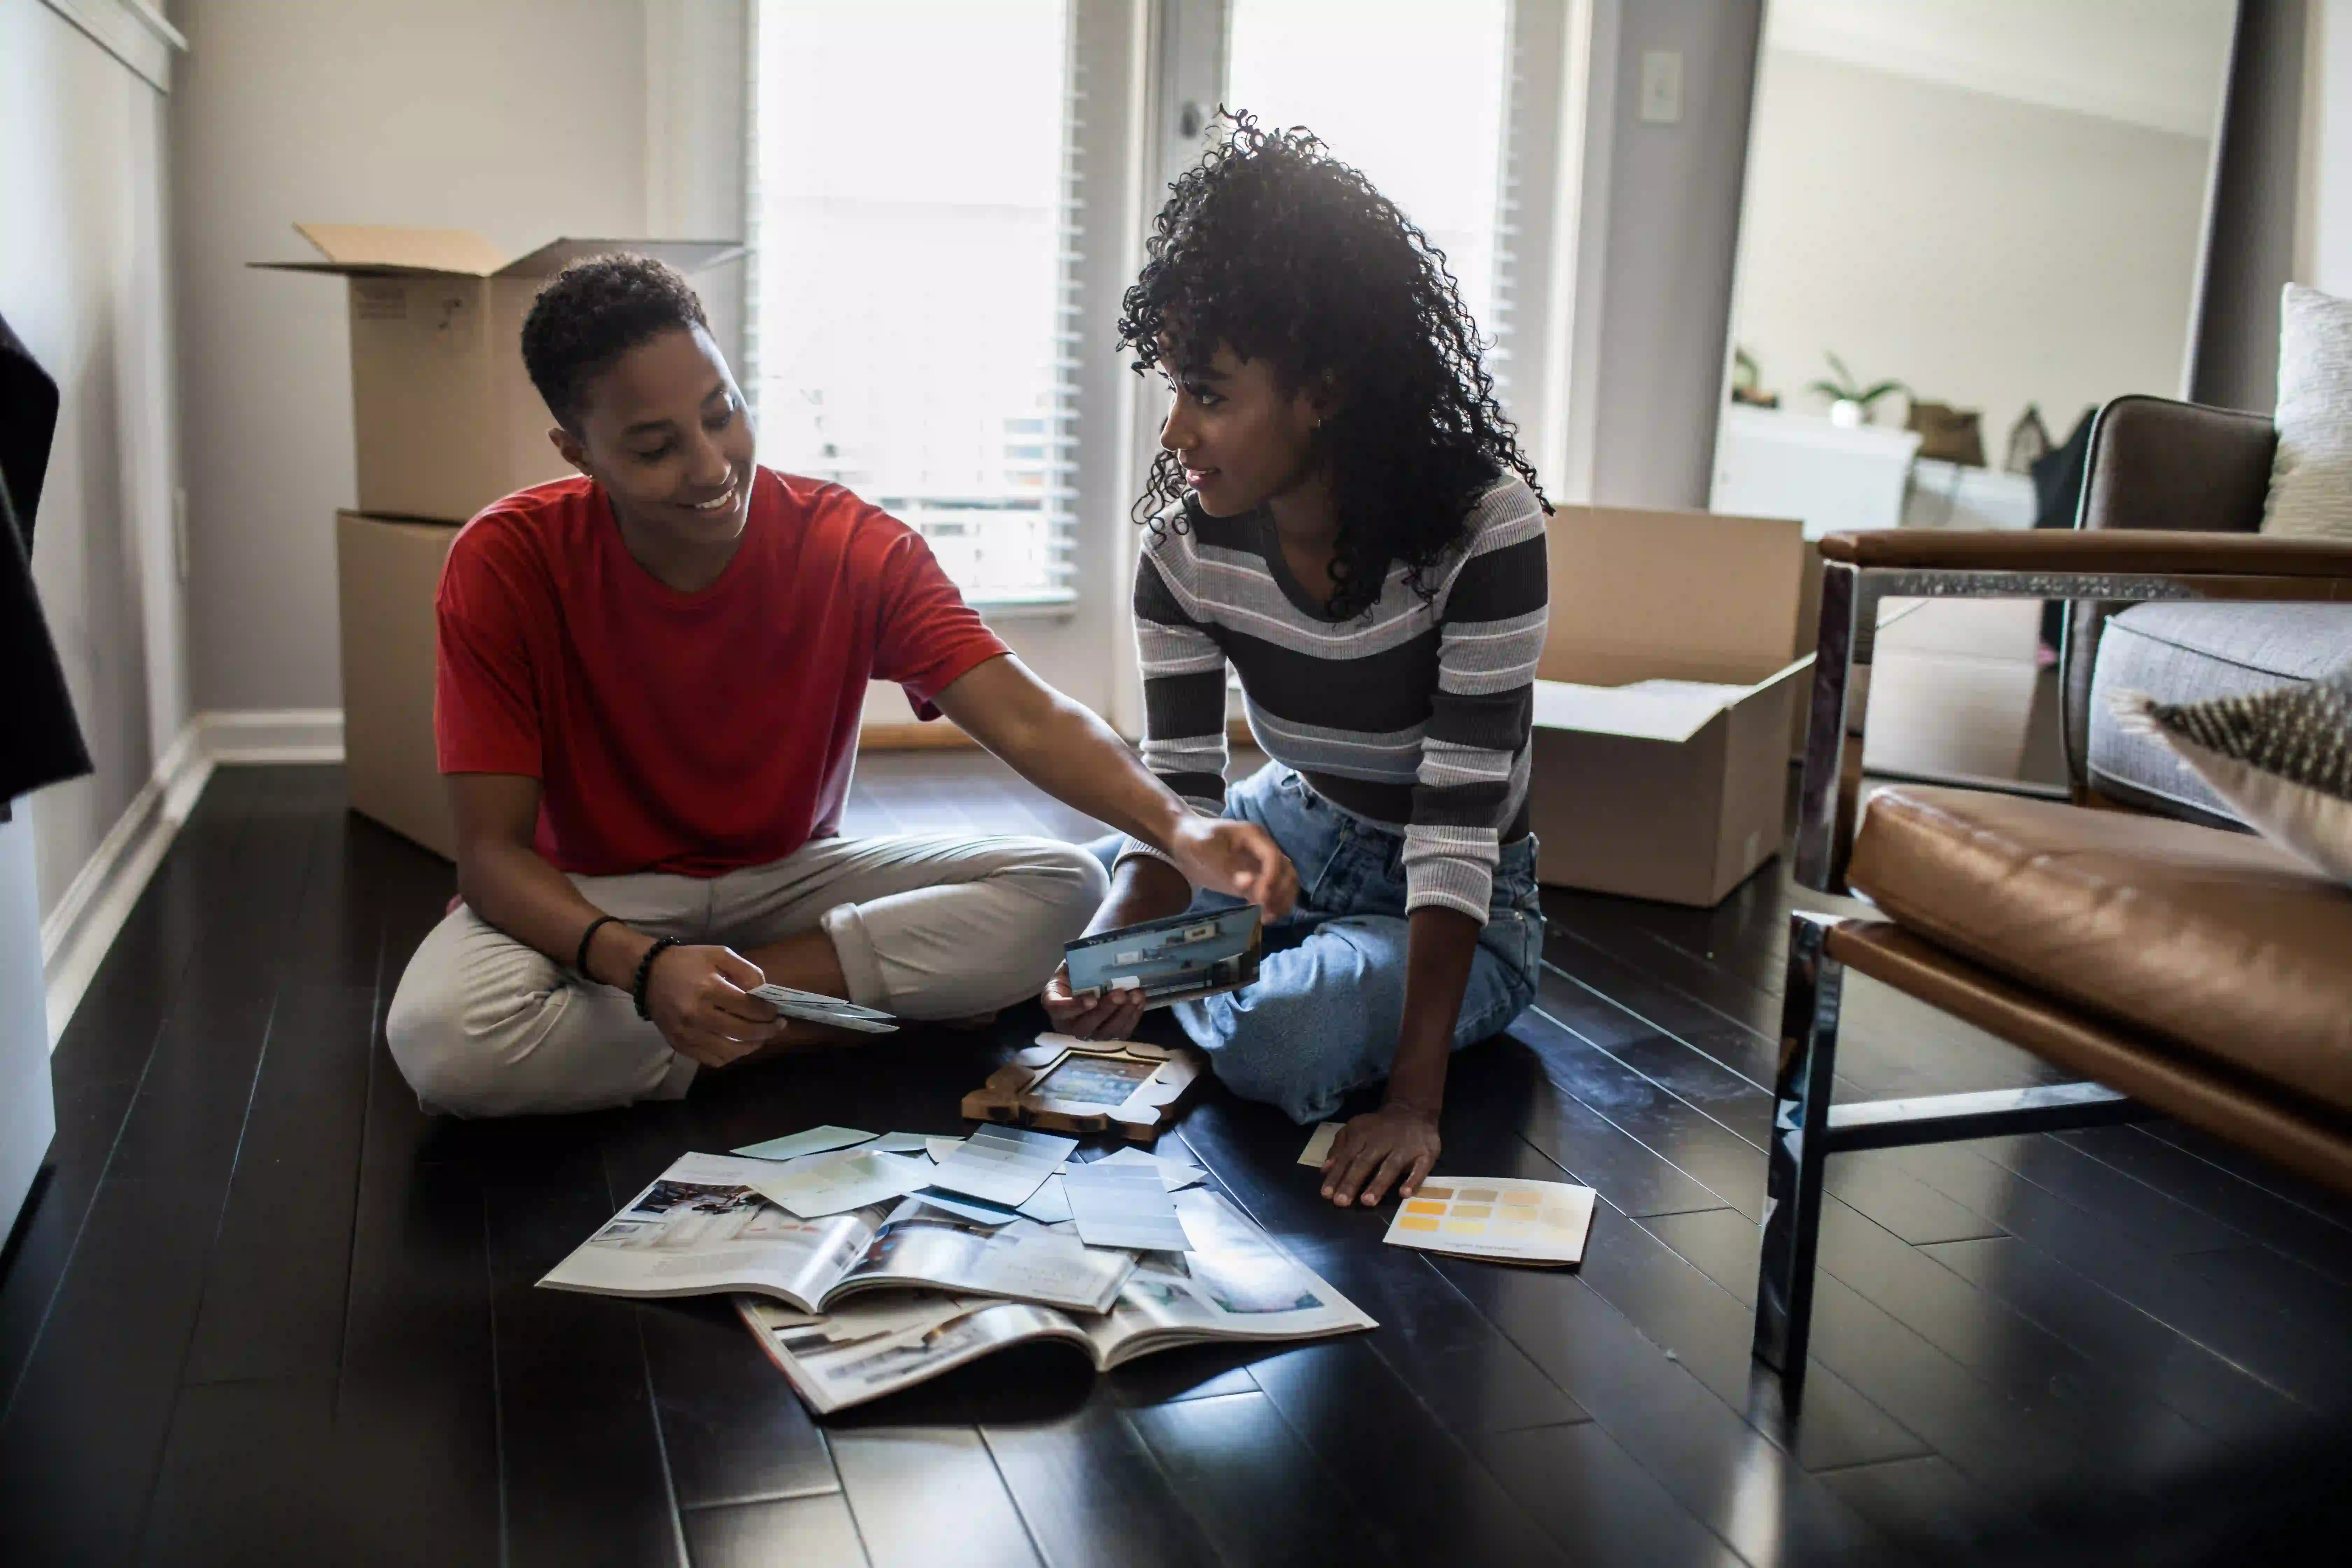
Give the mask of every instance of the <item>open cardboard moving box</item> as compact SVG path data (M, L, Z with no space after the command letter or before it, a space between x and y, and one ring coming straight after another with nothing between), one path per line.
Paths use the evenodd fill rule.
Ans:
M1549 524L1550 626L1535 690L1530 820L1540 841L1540 882L1697 906L1713 906L1780 847L1792 709L1811 658L1790 660L1808 552L1801 522L1691 512L1561 506Z
M389 520L344 511L337 513L337 550L344 706L345 763L349 807L454 861L454 826L436 762L434 726L437 581L458 527Z
M323 260L253 263L257 268L344 276L349 282L359 512L459 523L507 493L569 473L548 440L551 416L526 374L519 349L521 321L545 281L574 259L619 250L649 256L690 273L742 254L733 242L560 239L511 260L473 232L374 226L296 224Z

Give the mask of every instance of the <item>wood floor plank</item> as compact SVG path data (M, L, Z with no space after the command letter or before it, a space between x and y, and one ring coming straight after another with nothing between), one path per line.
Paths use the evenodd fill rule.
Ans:
M118 1563L129 1559L149 1499L180 1389L179 1377L201 1292L204 1268L219 1207L219 1189L192 1183L109 1180L102 1184L53 1310L0 1421L0 1562L32 1564Z
M1892 1563L1887 1544L1773 1441L1741 1417L1575 1276L1548 1271L1499 1269L1462 1259L1442 1259L1438 1266L1688 1511L1749 1561Z
M2126 1371L2189 1418L2243 1448L2275 1442L2317 1425L2315 1413L2221 1357L2134 1308L2059 1262L2011 1237L1927 1246L1917 1250L2105 1366Z
M1318 1195L1317 1172L1296 1163L1297 1131L1280 1118L1221 1099L1196 1110L1185 1122L1183 1139L1249 1213L1382 1326L1372 1335L1377 1352L1412 1392L1460 1434L1583 1420L1585 1414L1424 1260L1379 1245L1386 1222L1381 1216L1339 1211Z
M2091 1129L2059 1135L2058 1141L2200 1212L2252 1239L2270 1247L2342 1284L2352 1285L2352 1226L2337 1215L2305 1206L2200 1158L2137 1126Z
M772 1568L780 1563L797 1568L866 1568L868 1562L845 1500L838 1492L691 1510L683 1516L689 1559L696 1568Z
M1154 1458L1111 1398L1093 1397L1073 1413L1029 1421L991 1422L982 1435L1038 1551L1051 1568L1207 1568L1220 1560Z
M2340 1331L2283 1333L2169 1254L2150 1249L2107 1220L1975 1155L1969 1144L1950 1144L1902 1151L1910 1168L1932 1172L1935 1184L1948 1192L1990 1171L2001 1186L2000 1218L2011 1234L2124 1301L2298 1401L2321 1411L2352 1412L2352 1345Z
M2053 1491L2094 1488L2158 1496L2168 1479L2226 1452L2218 1442L2147 1403L2132 1417L2102 1425L2075 1401L2082 1390L2022 1375L2000 1352L1974 1355L1971 1368L1824 1268L1816 1281L1811 1353L1923 1436L2002 1505L2021 1508L2044 1501ZM1680 1252L1723 1283L1754 1276L1754 1234L1703 1216L1672 1216L1651 1224ZM1986 1311L1979 1338L1992 1342L2005 1328ZM2011 1334L2001 1352L2021 1352L2031 1341ZM1904 1304L1927 1322L1926 1306Z
M489 1179L485 1185L507 1560L513 1564L565 1564L590 1560L653 1563L680 1561L683 1544L651 1397L637 1316L625 1303L534 1287L538 1279L608 1218L611 1211L600 1165L588 1165Z
M1932 1562L2011 1561L2022 1544L2046 1549L2053 1542L2044 1531L2009 1509L1990 1507L1986 1494L1941 1456L1924 1457L1852 1468L1824 1476L1826 1484L1899 1544Z
M1381 1531L1402 1562L1492 1565L1502 1568L1570 1561L1510 1492L1416 1399L1365 1341L1352 1339L1301 1346L1259 1361L1253 1374L1289 1426L1318 1458L1356 1511Z
M971 1426L870 1427L836 1432L833 1450L845 1496L873 1568L932 1568L948 1561L978 1568L1027 1568L1041 1561L984 1441Z
M1453 1072L1491 1071L1510 1079L1516 1102L1522 1107L1512 1129L1623 1212L1635 1217L1726 1207L1729 1201L1678 1164L1667 1152L1655 1147L1580 1097L1577 1053L1586 1048L1571 1033L1533 1008L1514 1023L1506 1036L1478 1047L1481 1063L1459 1062ZM1605 1084L1593 1091L1604 1102L1612 1098Z
M1408 1561L1398 1556L1391 1540L1360 1517L1262 1392L1159 1405L1126 1414L1222 1560L1235 1568L1307 1568L1317 1563L1346 1568Z
M279 990L225 1206L184 1382L331 1375L339 1363L345 1321L350 1248L365 1116L376 996L374 987L289 983Z
M1751 1357L1752 1311L1605 1200L1599 1205L1579 1278L1622 1314L1648 1339L1670 1351L1729 1408L1748 1415L1774 1440L1792 1448L1809 1469L1864 1462L1926 1452L1919 1438L1825 1368L1813 1367L1805 1419L1792 1435L1785 1435L1768 1384L1759 1388ZM1484 1076L1472 1074L1457 1086L1454 1102L1458 1112L1450 1149L1456 1170L1558 1181L1566 1173L1534 1146L1507 1133L1510 1119Z
M660 1425L680 1508L693 1509L814 1495L840 1489L827 1440L723 1296L702 1300L646 1303L636 1308Z
M1648 1568L1672 1564L1706 1568L1732 1568L1742 1560L1704 1527L1597 1425L1579 1424L1487 1434L1475 1439L1474 1447L1491 1473L1517 1497L1527 1500L1538 1523L1580 1563Z

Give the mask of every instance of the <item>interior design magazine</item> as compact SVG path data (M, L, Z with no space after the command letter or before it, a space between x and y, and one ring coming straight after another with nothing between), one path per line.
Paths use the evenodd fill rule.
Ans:
M760 1195L753 1184L775 1175L774 1162L689 1152L683 1156L541 1281L546 1288L651 1299L719 1292L752 1292L810 1312L858 1292L885 1288L926 1287L971 1296L1013 1297L1094 1313L1109 1310L1136 1264L1131 1252L1086 1247L1066 1225L1057 1227L958 1199L917 1194L815 1219L801 1219Z
M1286 1341L1324 1337L1376 1327L1372 1320L1309 1269L1279 1250L1262 1230L1219 1194L1191 1189L1174 1197L1191 1247L1183 1252L1144 1252L1106 1313L1068 1312L1025 1301L1010 1301L952 1291L914 1291L859 1299L830 1313L789 1310L757 1297L738 1296L737 1310L807 1405L822 1415L887 1395L1013 1344L1066 1342L1102 1372L1151 1352L1198 1342Z

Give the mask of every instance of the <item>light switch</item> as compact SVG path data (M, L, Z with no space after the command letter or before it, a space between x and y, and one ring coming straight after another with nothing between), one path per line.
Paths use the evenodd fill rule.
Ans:
M1684 56L1678 51L1657 50L1643 52L1640 99L1640 121L1645 123L1677 123L1682 118Z

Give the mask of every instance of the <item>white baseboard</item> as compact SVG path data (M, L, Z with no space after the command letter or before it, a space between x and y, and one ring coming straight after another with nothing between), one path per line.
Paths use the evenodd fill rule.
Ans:
M339 710L217 710L196 715L182 729L154 771L41 924L48 1034L52 1051L118 934L218 763L319 763L342 761L342 716Z
M204 752L215 763L337 763L344 759L343 718L340 709L297 710L214 710L200 715L192 722L202 729Z

